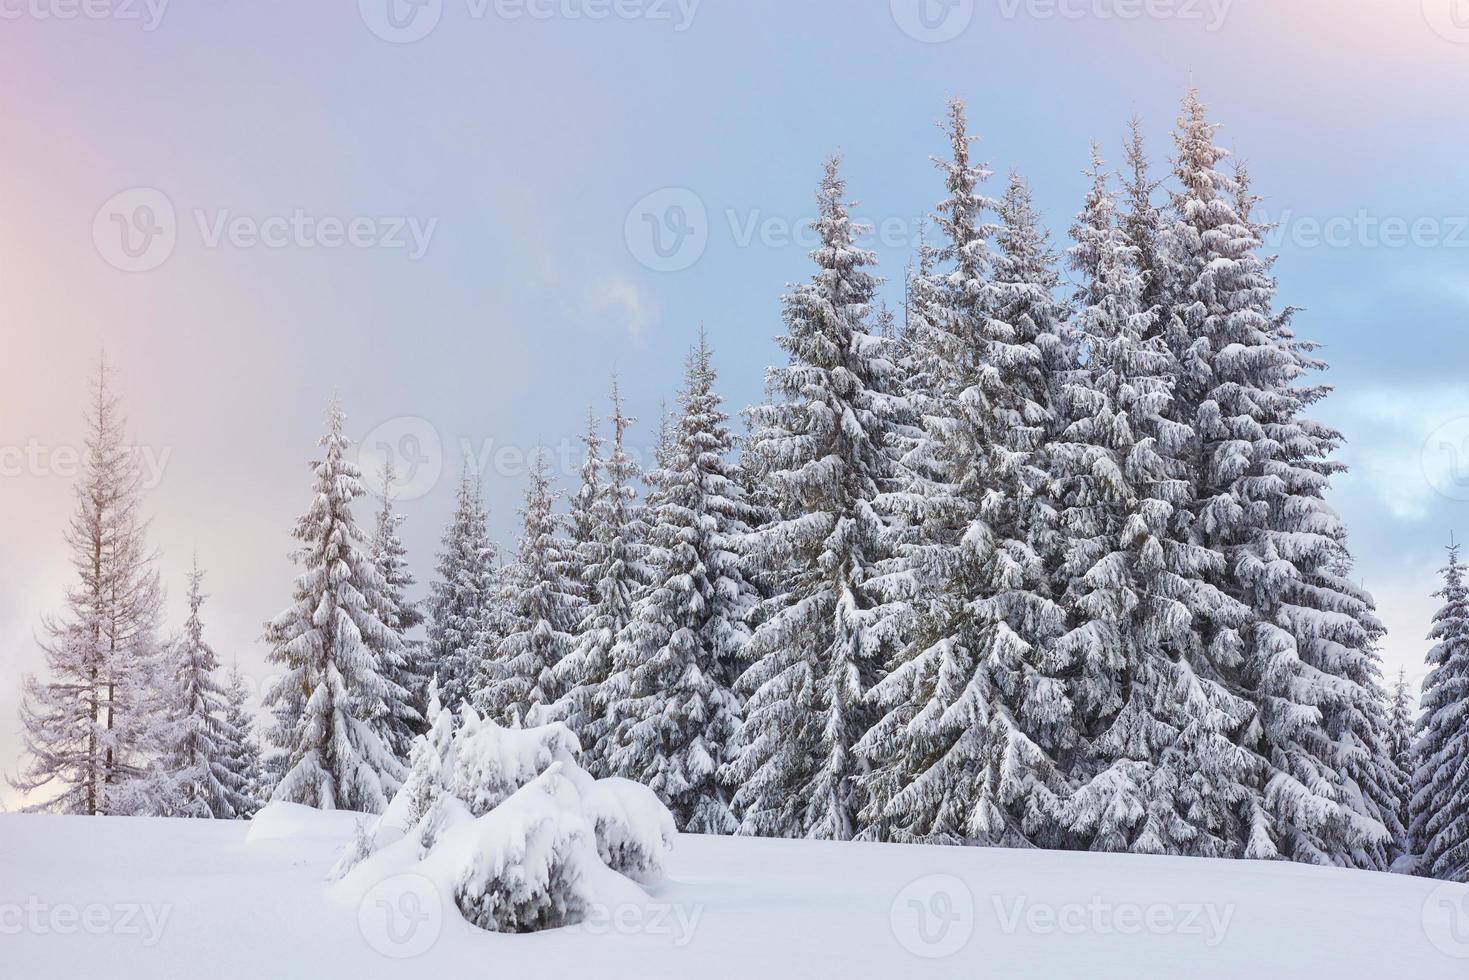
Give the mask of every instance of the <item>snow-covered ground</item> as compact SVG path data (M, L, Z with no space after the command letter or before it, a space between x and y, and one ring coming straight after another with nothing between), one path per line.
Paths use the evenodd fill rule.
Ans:
M651 887L652 902L605 910L578 927L525 936L488 934L466 924L424 879L409 874L370 885L324 880L338 850L353 835L355 816L293 809L269 811L253 830L247 823L0 815L0 977L219 978L512 977L875 977L879 976L1046 977L1469 977L1469 889L1411 878L1275 864L1043 852L867 845L680 836L667 881Z

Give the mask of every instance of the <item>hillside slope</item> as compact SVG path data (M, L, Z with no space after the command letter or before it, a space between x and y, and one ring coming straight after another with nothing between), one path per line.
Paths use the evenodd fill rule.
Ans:
M0 815L0 975L12 977L106 976L115 980L185 977L258 978L437 977L871 977L875 976L1052 977L1348 977L1461 978L1469 976L1469 889L1403 877L1284 865L1105 855L680 837L669 880L653 889L654 904L608 910L580 927L528 936L492 935L469 926L419 879L389 880L360 895L323 880L339 847L352 835L354 816L275 807L255 824Z

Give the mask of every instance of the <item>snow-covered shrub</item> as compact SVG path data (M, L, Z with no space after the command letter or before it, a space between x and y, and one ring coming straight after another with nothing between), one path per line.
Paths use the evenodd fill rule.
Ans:
M582 791L582 806L592 822L601 859L611 868L641 883L652 883L662 879L666 860L671 853L676 829L672 815L649 787L620 777L588 781Z
M559 723L531 729L506 729L466 708L463 725L452 732L452 713L430 711L433 730L414 741L414 770L382 816L371 826L361 823L330 875L350 889L411 868L437 882L471 923L495 932L532 932L580 922L591 908L639 904L648 898L634 882L650 883L660 879L676 833L673 816L649 788L625 779L595 779L579 766L580 745L567 727Z
M351 870L369 857L377 848L375 832L370 828L368 820L362 819L357 822L353 840L349 843L328 873L328 880L336 881L345 877Z
M558 761L578 765L582 749L576 737L564 724L556 723L536 728L516 729L504 728L466 708L462 725L454 740L451 777L448 782L452 793L466 804L475 816L487 814Z
M557 763L474 824L472 835L455 839L456 848L468 842L453 889L456 902L465 919L489 931L525 933L581 922L594 897L588 887L597 868L605 869L598 851L594 827L581 808L581 795L574 782Z

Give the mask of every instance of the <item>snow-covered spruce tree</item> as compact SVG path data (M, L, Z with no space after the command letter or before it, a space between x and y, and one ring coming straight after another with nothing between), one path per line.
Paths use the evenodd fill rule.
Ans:
M1135 116L1129 121L1129 135L1126 145L1125 204L1119 216L1119 224L1134 252L1134 264L1142 278L1141 307L1154 315L1150 333L1165 334L1172 315L1169 293L1172 284L1171 261L1167 223L1152 197L1161 184L1152 178L1139 118Z
M395 512L392 490L396 475L390 461L384 463L381 479L382 488L370 550L373 563L385 583L383 621L397 637L397 650L378 651L382 672L393 688L406 692L407 697L389 701L388 730L389 745L400 760L406 760L413 738L424 730L427 679L422 672L422 643L405 635L423 623L423 617L416 602L408 597L407 590L417 581L408 566L405 549L398 529L404 518Z
M504 571L504 634L488 657L480 662L475 684L474 706L490 720L509 727L535 721L562 693L553 671L571 649L578 601L577 587L567 578L569 545L560 535L561 522L553 512L555 499L545 455L538 451L532 460L522 515L523 532L514 563Z
M391 704L407 694L386 678L380 654L401 657L401 640L384 618L391 614L387 584L372 561L350 507L366 493L358 468L349 458L344 416L334 397L328 411L322 458L313 462L312 502L291 532L300 545L292 558L302 569L294 584L292 605L265 626L264 640L270 647L269 659L285 670L264 699L274 716L270 739L284 754L285 773L271 799L322 808L380 813L402 782L403 769L386 740Z
M1452 881L1469 882L1469 598L1457 544L1450 547L1448 563L1443 571L1444 587L1436 595L1443 600L1428 637L1436 642L1426 657L1430 669L1423 688L1422 707L1414 753L1416 759L1411 806L1411 839L1421 875Z
M579 624L585 615L586 600L595 594L595 582L589 583L590 569L599 564L604 544L597 533L597 509L603 486L603 440L600 431L600 421L593 407L589 406L586 431L582 437L584 449L579 485L569 502L568 530L571 542L567 565L568 578L579 588L583 601L576 617Z
M1217 554L1189 542L1187 509L1192 499L1185 466L1193 432L1172 416L1176 362L1154 328L1157 310L1144 304L1146 276L1138 248L1122 228L1099 150L1094 144L1087 201L1073 228L1069 262L1080 278L1077 325L1087 364L1062 386L1060 412L1064 427L1050 448L1052 486L1064 547L1055 591L1066 612L1068 632L1053 645L1071 690L1078 748L1070 767L1074 787L1064 807L1068 846L1097 850L1179 854L1225 854L1229 844L1209 812L1209 800L1244 800L1250 791L1240 776L1249 759L1230 740L1252 708L1212 679L1192 673L1194 615L1228 602L1202 579L1221 565Z
M1388 734L1388 754L1402 777L1401 802L1397 813L1403 832L1397 849L1400 856L1407 856L1411 861L1415 855L1411 838L1411 801L1414 790L1416 763L1414 748L1416 737L1416 699L1408 680L1405 668L1400 668L1398 677L1392 686L1389 709Z
M488 534L487 516L482 505L480 483L466 464L457 492L455 511L444 534L435 576L426 605L428 614L421 670L438 678L441 700L450 710L458 711L473 698L477 666L492 655L499 636L498 609L500 587L497 551Z
M563 694L552 713L567 722L583 744L583 767L596 778L608 775L607 746L603 744L607 733L608 683L613 671L612 649L633 616L633 605L653 576L647 565L647 528L636 504L635 484L640 478L637 463L629 457L625 447L626 432L634 420L624 414L619 389L614 378L609 419L613 434L610 453L600 467L602 474L587 516L588 524L581 551L584 561L582 571L587 599L571 653L555 665L556 683ZM591 461L594 447L589 441L587 458Z
M162 681L168 693L168 715L165 743L157 763L157 780L161 795L159 812L166 816L232 819L248 808L250 786L230 765L234 733L225 726L228 701L218 679L219 659L204 637L201 610L205 597L202 591L203 573L196 560L189 576L188 604L190 612L181 634L170 648Z
M238 819L249 819L261 808L268 793L262 766L261 754L249 705L249 695L242 675L237 665L229 672L224 689L225 708L222 720L223 764L232 776L232 781L239 787L233 816Z
M152 812L144 793L149 762L159 747L156 674L162 593L147 536L148 525L140 513L143 476L137 456L125 442L124 422L105 362L99 366L86 419L84 466L76 491L76 508L64 535L76 581L67 591L65 613L44 621L42 646L47 668L45 677L28 676L24 683L21 717L27 762L12 783L20 791L55 794L28 809L87 815L114 815Z
M741 546L772 591L745 652L752 664L739 681L747 700L745 726L727 778L739 787L734 801L743 834L848 839L856 835L863 796L857 780L865 765L855 749L873 720L867 697L893 647L893 622L873 581L888 553L885 524L873 505L891 471L888 444L895 407L884 390L894 366L889 343L870 333L875 280L866 270L876 257L856 245L836 159L828 162L817 197L819 246L810 254L818 268L810 281L793 287L783 301L786 334L777 341L790 357L788 365L767 372L769 402L750 410L752 435L749 455L777 513L774 519L747 537Z
M1046 478L1035 462L1052 425L1050 360L1061 348L1055 307L1046 295L1046 250L1015 183L1005 208L1006 282L997 284L989 238L997 230L981 221L991 204L978 190L989 172L971 159L963 104L954 101L945 126L953 155L940 163L948 193L933 219L945 238L910 299L909 331L915 357L932 380L922 412L926 436L921 452L906 455L921 539L905 548L904 558L923 601L904 648L873 695L884 715L861 746L877 763L867 780L873 797L863 820L895 839L1015 845L1052 843L1059 835L1057 805L1067 786L1055 754L1068 748L1073 713L1064 684L1045 655L1064 627L1064 612L1050 599L1046 562L1032 545L1032 522L1045 517L1036 506Z
M747 623L758 597L744 575L734 544L746 533L751 512L730 457L735 445L715 387L716 374L704 333L688 357L678 419L662 452L648 505L654 568L652 588L640 599L612 654L614 675L607 686L611 774L634 779L652 788L669 808L681 830L692 833L730 834L739 826L731 808L732 790L724 781L725 768L741 724L741 701L734 689L750 632Z
M1289 329L1290 311L1275 311L1270 261L1260 256L1263 229L1251 221L1249 189L1217 168L1228 152L1218 147L1204 108L1191 91L1175 136L1178 189L1173 196L1171 230L1175 354L1183 368L1176 391L1197 435L1194 526L1199 542L1224 554L1227 564L1216 585L1254 613L1245 624L1225 615L1200 623L1206 650L1196 672L1229 680L1256 706L1256 716L1240 734L1241 744L1257 757L1251 776L1256 792L1237 816L1244 826L1236 851L1243 856L1387 868L1396 834L1396 791L1386 747L1386 707L1375 644L1382 631L1369 597L1350 583L1345 529L1323 498L1331 477L1343 468L1330 458L1341 436L1304 415L1329 389L1301 382L1306 372L1323 367Z

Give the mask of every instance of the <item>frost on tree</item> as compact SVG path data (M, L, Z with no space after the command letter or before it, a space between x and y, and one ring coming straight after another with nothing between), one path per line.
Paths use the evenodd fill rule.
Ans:
M405 635L424 621L416 603L406 593L416 580L409 568L399 530L403 517L395 512L392 489L397 477L390 462L385 462L381 476L382 489L370 550L372 561L385 584L383 621L395 635L398 650L377 650L385 679L390 682L390 690L402 690L407 696L391 698L388 705L387 733L389 746L400 760L406 758L413 738L423 730L427 678L422 675L423 644Z
M1072 230L1071 265L1080 278L1076 327L1088 358L1060 388L1061 431L1050 448L1051 487L1064 543L1055 590L1067 616L1067 632L1054 643L1056 663L1069 678L1078 750L1063 814L1063 841L1085 849L1155 853L1214 853L1222 845L1192 821L1203 812L1197 790L1202 783L1222 797L1242 800L1248 792L1239 775L1247 759L1229 740L1251 709L1213 679L1190 670L1195 618L1228 602L1202 579L1220 566L1219 555L1190 541L1187 514L1192 497L1187 479L1192 429L1177 418L1173 390L1178 366L1157 328L1158 309L1145 305L1147 270L1142 250L1124 229L1098 149L1094 145L1088 199Z
M498 639L498 553L490 540L479 482L466 467L457 491L455 511L444 535L435 577L426 603L428 616L423 658L423 671L437 676L441 702L456 712L474 696L477 665L490 656Z
M938 162L949 194L934 216L945 242L928 255L910 298L908 331L914 368L926 376L929 392L921 407L923 437L903 457L910 484L897 508L913 515L915 526L902 552L910 591L922 600L890 673L873 693L883 715L862 746L875 762L866 779L872 799L863 818L878 835L904 840L998 844L1053 843L1065 778L1056 754L1071 747L1072 708L1066 686L1046 658L1047 649L1064 628L1063 612L1050 597L1045 557L1034 544L1038 531L1050 531L1054 519L1036 506L1046 478L1038 456L1052 427L1055 361L1066 356L1059 311L1045 293L1054 279L1049 251L1022 183L1013 179L999 209L1001 228L982 221L993 204L979 192L989 172L971 159L963 104L953 102L946 122L952 157ZM1003 243L999 255L989 245L992 235Z
M750 460L776 514L740 545L771 592L745 653L752 663L739 682L747 700L746 723L728 776L739 788L734 802L745 834L849 839L856 833L863 762L854 749L872 722L867 697L893 647L891 622L875 580L888 553L887 531L875 503L891 470L889 445L896 408L886 390L895 365L890 343L872 334L874 254L857 247L836 159L828 164L817 195L819 245L810 255L818 267L809 282L795 286L783 300L786 334L776 341L789 354L789 363L766 374L771 401L750 410Z
M292 531L299 546L292 558L302 570L294 585L292 605L267 625L264 637L270 648L269 659L284 671L267 695L266 704L275 718L270 737L283 756L284 773L271 798L321 808L381 812L401 782L403 771L389 744L390 703L407 695L384 675L401 663L385 663L384 658L402 659L402 641L383 617L391 615L387 583L372 561L350 507L365 493L359 470L349 457L343 414L334 400L328 412L328 433L321 439L322 458L313 463L312 502Z
M1189 93L1175 138L1177 188L1171 205L1172 293L1171 345L1182 370L1176 392L1197 439L1193 516L1196 539L1224 556L1223 571L1210 579L1225 594L1252 611L1244 620L1223 607L1200 624L1204 644L1193 670L1241 689L1254 707L1253 717L1234 734L1247 752L1248 799L1220 798L1210 832L1228 844L1227 855L1387 868L1397 837L1397 788L1386 748L1386 703L1375 646L1383 631L1369 597L1349 581L1351 560L1342 523L1323 498L1331 477L1343 469L1331 457L1342 437L1304 414L1329 388L1307 381L1308 372L1323 367L1289 328L1291 310L1275 310L1271 261L1260 255L1264 229L1252 221L1248 180L1218 169L1227 152L1214 144L1215 129L1195 95Z
M153 812L153 802L147 797L148 766L159 743L156 677L162 594L140 506L143 476L136 453L125 443L124 422L105 364L99 366L86 419L84 466L76 492L76 508L64 535L76 581L67 590L64 613L43 623L41 645L47 662L45 675L25 678L21 714L27 761L12 784L23 792L49 796L29 809L88 815L111 815Z
M662 441L647 508L652 547L652 585L635 608L612 653L613 674L607 688L609 732L607 755L611 773L649 785L671 810L680 829L689 833L728 834L737 829L725 767L741 723L742 703L734 689L750 634L748 623L759 596L746 578L736 548L753 514L729 458L735 444L714 386L717 378L703 333L689 356L678 416Z
M592 498L588 508L577 516L586 522L578 545L586 600L573 649L554 669L563 694L555 713L566 719L583 743L588 771L597 777L608 773L606 736L614 646L632 618L634 605L652 575L647 565L647 529L636 501L637 464L626 453L626 433L635 420L624 414L619 390L614 378L610 421L613 434L609 456L590 472ZM593 434L588 436L588 461L595 460Z
M240 787L237 793L234 816L239 819L251 818L261 808L269 790L266 786L260 749L250 708L248 691L240 669L236 666L229 672L224 689L225 707L222 720L224 746L223 765L232 774L234 782Z
M508 730L467 710L463 726L455 730L451 711L433 710L433 728L414 742L414 771L380 820L362 823L329 876L358 893L408 866L450 896L466 920L488 931L522 933L575 924L592 912L645 905L650 899L638 886L661 880L675 835L673 819L649 788L621 779L594 780L579 766L576 739L563 724Z
M568 547L560 532L560 521L553 511L555 499L544 454L538 453L533 459L522 512L523 532L516 559L504 574L506 594L503 640L478 665L474 703L481 714L502 725L534 723L557 699L561 691L554 670L571 650L578 594L567 577Z
M1423 687L1422 707L1414 753L1416 759L1411 806L1411 839L1420 874L1441 879L1469 883L1469 600L1458 545L1450 546L1443 587L1436 595L1443 600L1429 636L1435 642L1427 657L1429 672Z
M189 613L183 631L167 653L162 679L168 702L162 749L153 781L159 796L157 811L168 816L231 819L248 815L253 805L252 777L234 764L241 733L232 728L229 717L230 702L218 679L219 663L215 652L205 639L201 611L205 596L201 589L204 575L196 561L189 577L188 603Z

